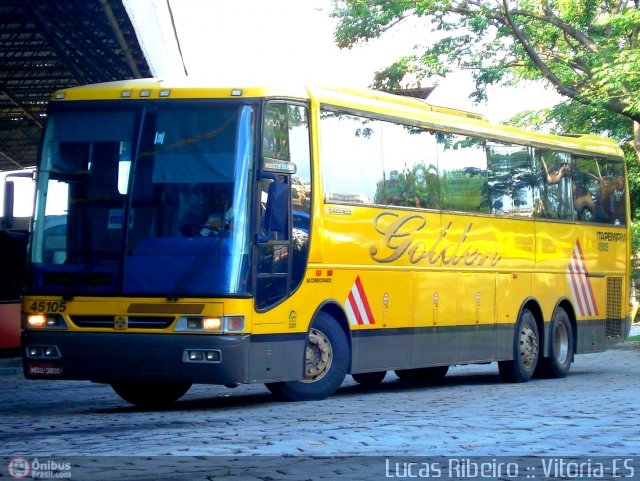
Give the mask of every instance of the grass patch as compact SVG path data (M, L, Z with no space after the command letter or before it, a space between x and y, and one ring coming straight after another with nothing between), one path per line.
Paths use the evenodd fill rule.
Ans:
M635 335L637 336L631 336L627 337L625 341L628 342L640 342L640 335Z

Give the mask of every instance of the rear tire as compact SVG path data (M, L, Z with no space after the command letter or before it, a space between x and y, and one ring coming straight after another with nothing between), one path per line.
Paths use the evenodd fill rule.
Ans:
M574 342L573 331L569 317L565 310L561 307L558 307L553 316L550 327L549 336L549 357L541 359L537 373L544 377L553 378L564 378L568 373L574 358Z
M295 381L267 383L266 387L275 395L281 399L293 401L320 400L332 395L342 384L347 374L350 357L350 351L346 335L337 321L328 314L321 312L314 321L309 332L305 354L304 377L302 381Z
M396 370L395 373L402 381L413 383L417 383L434 384L442 381L448 372L449 366L440 366L402 370Z
M359 384L365 387L376 387L382 382L386 375L386 371L380 371L376 372L372 372L352 374L352 378Z
M190 388L192 384L182 384L155 382L127 382L116 382L111 384L112 389L123 399L128 402L142 408L162 408L170 405L184 395Z
M538 329L534 315L529 309L525 308L520 314L515 332L513 346L513 360L498 362L501 377L506 381L511 382L526 382L531 379L537 367L539 356L539 346L540 346Z

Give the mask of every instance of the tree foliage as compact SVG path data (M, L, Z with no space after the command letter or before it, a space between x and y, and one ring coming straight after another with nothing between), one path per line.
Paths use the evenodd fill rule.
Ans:
M335 35L339 47L346 48L375 38L411 17L420 19L425 25L423 45L417 47L413 54L401 57L392 65L376 73L373 87L388 90L414 86L426 78L441 77L454 70L467 69L472 71L476 88L473 96L477 100L486 99L487 87L493 84L513 84L523 80L544 79L558 92L572 101L565 110L578 104L597 117L610 118L613 113L626 127L626 139L631 143L636 153L640 155L640 0L343 0L334 0L333 16L340 20ZM600 129L588 132L607 133L609 128Z
M619 141L626 154L634 218L640 219L640 79L640 0L333 0L333 14L339 21L335 36L338 46L345 48L376 38L397 25L411 18L424 23L424 38L418 40L413 54L404 56L375 74L373 87L386 90L419 86L421 80L442 77L455 70L470 70L476 83L472 96L476 101L487 100L487 86L495 84L515 85L524 80L544 80L567 99L553 108L534 112L525 112L512 119L513 124L550 129L556 133L593 133L611 136ZM635 236L635 250L640 249L640 235ZM640 234L640 223L636 220L633 230Z

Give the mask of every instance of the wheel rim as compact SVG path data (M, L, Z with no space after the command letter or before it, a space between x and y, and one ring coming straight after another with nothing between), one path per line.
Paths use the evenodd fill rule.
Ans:
M305 356L305 373L303 382L309 383L318 381L324 377L330 369L333 359L333 352L331 344L328 338L319 330L311 328L307 345Z
M554 327L553 338L553 346L554 356L558 363L563 364L566 362L569 354L569 338L567 328L564 323L559 323Z
M530 326L526 325L522 327L520 335L520 356L522 364L527 370L531 369L534 365L537 359L538 351L538 341L537 336L533 329Z

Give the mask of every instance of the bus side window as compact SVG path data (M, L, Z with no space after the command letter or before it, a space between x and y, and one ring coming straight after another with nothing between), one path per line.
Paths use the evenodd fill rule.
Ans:
M578 219L583 221L624 225L626 221L625 187L624 170L622 163L593 158L574 157L573 163L574 193L574 201Z
M578 221L595 222L603 217L602 212L599 212L598 203L598 179L596 163L590 159L574 157L572 174L574 205Z
M532 167L531 149L524 146L495 142L487 142L487 152L489 172L489 187L492 213L501 216L532 217L534 211L533 198L533 187L534 183Z
M438 209L440 205L439 183L437 165L437 151L435 135L426 130L411 126L381 121L382 139L381 145L383 173L382 179L378 180L374 200L375 204L434 209Z
M443 209L466 212L474 212L489 213L488 175L486 146L484 139L440 132L436 134L438 158L438 169L440 177L441 205Z
M321 111L319 132L320 144L320 155L323 164L322 175L325 194L325 202L368 204L384 202L376 200L376 192L384 177L382 157L382 121L339 112ZM389 203L385 198L384 203Z
M603 209L608 218L609 222L616 225L626 225L626 207L625 194L626 184L624 174L624 168L621 162L606 161L604 164L603 176L600 184L601 200L603 205Z
M534 155L535 161L535 174L536 182L534 196L534 217L541 218L571 220L575 220L575 213L574 206L577 200L575 196L575 182L572 182L572 170L569 154L549 151L536 150Z

